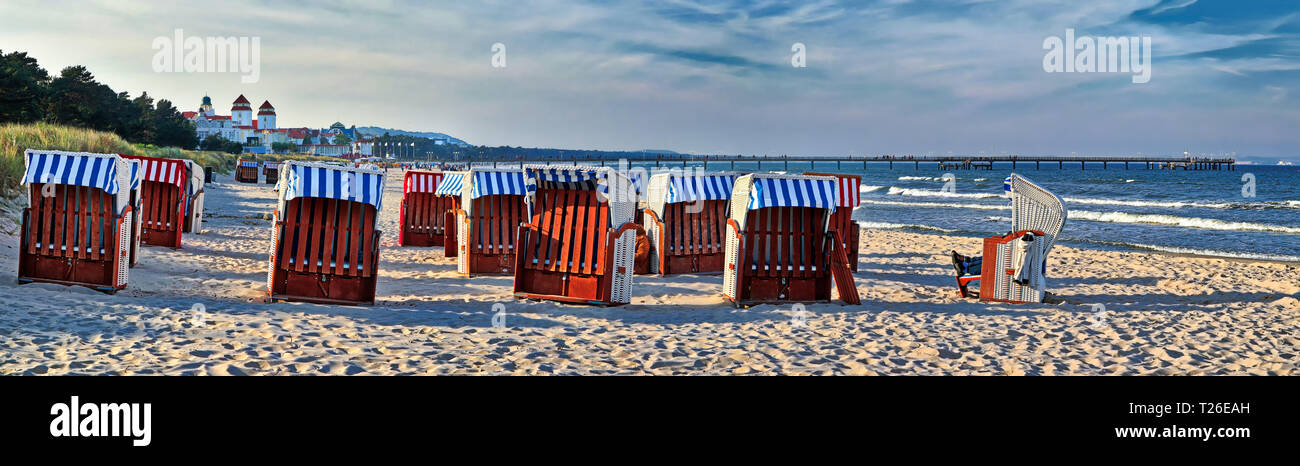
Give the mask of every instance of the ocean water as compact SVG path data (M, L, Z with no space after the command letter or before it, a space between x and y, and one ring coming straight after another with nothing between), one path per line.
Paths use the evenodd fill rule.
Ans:
M1122 164L1112 164L1104 170L1099 162L1081 170L1077 163L1060 168L1055 164L1043 163L1039 170L1031 163L1019 163L1015 171L1063 198L1070 213L1060 242L1076 247L1108 249L1149 250L1200 255L1300 262L1300 166L1239 165L1235 171L1148 170L1140 163L1125 169ZM1004 233L1010 229L1010 208L1003 191L1002 180L1013 171L1010 163L996 164L992 170L940 171L932 164L896 163L891 171L887 164L841 164L838 168L834 162L794 163L765 162L760 170L799 173L807 171L850 173L862 175L862 202L853 216L868 227L980 237ZM1243 196L1243 175L1254 175L1254 197ZM953 192L943 192L945 172L955 175ZM736 163L736 171L759 171L756 163ZM730 163L708 163L709 170L730 170Z

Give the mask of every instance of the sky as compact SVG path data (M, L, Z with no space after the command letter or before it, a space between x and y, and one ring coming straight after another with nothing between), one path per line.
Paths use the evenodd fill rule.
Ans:
M834 155L1013 153L1031 155L1227 154L1257 160L1300 159L1300 1L1283 0L1228 1L1192 0L1031 1L1021 0L738 1L606 1L544 0L416 2L380 1L269 2L233 0L190 2L7 0L0 4L0 51L27 51L51 72L80 63L115 90L169 99L185 110L195 109L206 93L224 115L237 95L275 104L280 127L325 127L331 123L443 132L475 144L613 150L661 149L697 153ZM1151 37L1151 80L1134 84L1131 73L1050 73L1044 70L1045 39L1064 36L1069 28L1078 36ZM171 38L178 28L188 37L257 37L260 42L260 75L256 83L242 83L238 73L155 73L155 38ZM493 67L494 44L504 44L505 67ZM803 44L805 67L792 67L795 43Z

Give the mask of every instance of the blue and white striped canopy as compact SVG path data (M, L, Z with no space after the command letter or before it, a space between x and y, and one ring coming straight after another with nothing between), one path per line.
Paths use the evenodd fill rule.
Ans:
M239 164L242 167L251 167L255 168L259 166L258 162L254 161L240 161Z
M689 202L700 200L726 200L730 199L734 181L734 175L701 175L697 176L671 176L668 182L668 190L665 201L666 203Z
M359 202L374 205L377 210L381 209L384 180L384 174L319 164L303 164L287 163L287 167L284 197L285 201L300 197L312 197L336 199Z
M117 161L122 160L117 155L58 151L40 151L29 149L25 151L26 170L21 183L52 183L81 186L103 189L107 194L114 195L120 190L117 179Z
M140 169L141 162L138 160L133 160L127 159L131 169L130 178L130 189L133 190L139 188L141 182Z
M471 191L471 199L475 199L489 195L524 195L526 191L523 172L517 171L478 171L473 172L473 181Z
M444 172L444 176L435 188L434 195L441 195L460 196L462 192L462 188L464 181L465 172Z
M556 189L590 189L594 188L606 197L609 193L608 181L600 169L589 167L563 167L559 168L543 167L524 167L524 176L526 196L531 199L540 185L545 188Z
M753 186L750 192L748 209L753 210L766 207L804 207L827 208L833 211L838 203L837 181L833 179L813 179L807 178L801 179L779 178L755 178Z
M645 193L651 175L646 170L627 170L625 173L628 178L631 182L635 191L639 195Z
M1007 197L1012 197L1012 178L1013 177L1009 176L1004 179L1004 192Z

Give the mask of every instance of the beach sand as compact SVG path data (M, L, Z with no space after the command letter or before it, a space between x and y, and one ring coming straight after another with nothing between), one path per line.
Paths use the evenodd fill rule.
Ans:
M400 248L395 246L402 177L392 170L378 227L384 231L377 305L356 307L264 302L271 222L272 186L237 184L225 175L207 189L205 234L184 236L184 250L144 247L127 289L110 296L86 288L44 284L16 285L17 240L12 207L0 223L0 338L0 374L171 374L194 375L386 374L724 374L980 375L1295 374L1300 363L1300 264L1193 257L1157 253L1084 250L1057 245L1049 259L1052 304L1020 305L982 303L957 297L947 251L978 252L980 239L865 229L857 283L863 305L815 304L798 314L788 305L733 309L720 294L721 275L636 276L633 304L606 308L514 299L509 276L459 277L440 248ZM504 328L492 328L493 314L504 306Z

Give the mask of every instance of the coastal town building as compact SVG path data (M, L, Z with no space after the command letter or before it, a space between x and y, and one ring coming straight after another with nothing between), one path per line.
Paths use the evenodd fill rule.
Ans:
M183 116L194 123L197 137L201 141L212 135L243 144L245 153L271 153L275 143L291 143L298 146L298 151L309 154L346 157L351 156L368 156L373 154L374 141L337 121L329 127L320 129L300 128L278 128L276 109L268 100L264 100L254 116L251 102L243 95L239 95L232 103L230 115L218 115L209 96L204 96L197 111L183 111Z

